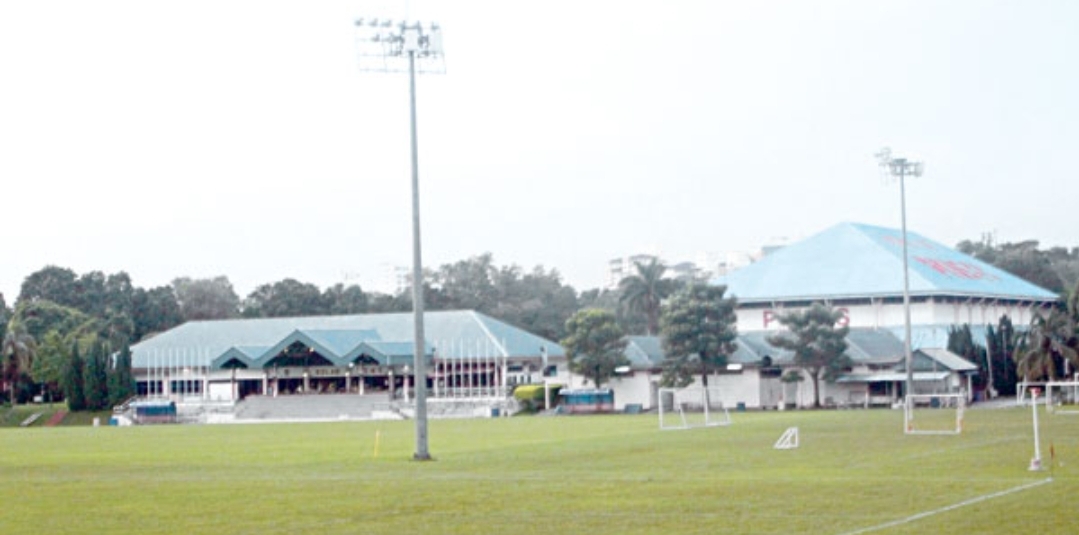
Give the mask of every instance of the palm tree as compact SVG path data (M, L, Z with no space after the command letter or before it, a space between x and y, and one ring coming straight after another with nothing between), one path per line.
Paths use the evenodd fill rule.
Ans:
M28 333L22 325L13 322L9 326L0 345L0 356L2 356L2 377L8 386L10 403L14 406L17 400L16 393L16 386L22 376L29 373L36 351L36 343L32 335Z
M662 301L671 294L674 288L674 282L663 277L667 267L653 257L648 264L634 263L637 273L623 279L619 285L621 294L619 300L620 304L624 306L630 311L641 313L645 315L647 323L647 334L655 336L659 329L659 318Z
M1062 363L1070 363L1073 368L1079 365L1079 339L1076 320L1072 313L1060 307L1054 307L1046 315L1037 315L1032 319L1025 346L1016 356L1018 374L1027 380L1052 379L1056 378L1058 365Z

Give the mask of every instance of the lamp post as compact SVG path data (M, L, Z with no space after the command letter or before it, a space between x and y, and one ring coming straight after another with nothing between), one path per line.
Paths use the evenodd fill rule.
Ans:
M412 239L413 259L412 282L414 336L413 369L417 380L415 386L415 445L414 460L429 461L426 396L426 348L423 318L424 313L418 182L418 156L415 72L444 72L441 30L437 24L423 25L419 23L395 22L387 19L361 19L355 21L360 70L384 72L402 72L406 64L409 78L412 214Z
M908 396L913 393L913 369L910 301L909 280L908 247L905 200L905 177L910 176L916 177L922 175L923 169L923 163L910 161L905 158L893 158L889 148L884 148L876 155L880 166L890 175L899 179L901 198L901 215L903 279L903 295L905 335L904 342L906 369L906 395Z

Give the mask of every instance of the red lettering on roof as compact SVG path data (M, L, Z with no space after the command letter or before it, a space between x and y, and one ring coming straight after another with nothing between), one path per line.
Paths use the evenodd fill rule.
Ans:
M969 262L914 256L914 260L945 276L971 280L1000 281L998 276L986 272L980 267Z

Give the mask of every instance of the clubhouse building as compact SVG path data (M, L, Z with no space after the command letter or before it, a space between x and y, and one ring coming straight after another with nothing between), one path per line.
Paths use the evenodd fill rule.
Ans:
M720 387L725 405L756 407L808 406L814 401L813 382L808 378L789 384L779 380L785 370L794 368L790 352L769 345L766 337L782 330L778 315L822 301L843 311L842 323L850 327L848 354L855 365L834 383L821 382L821 401L837 406L887 404L902 397L906 378L903 291L903 236L900 230L853 223L842 223L778 250L755 263L711 282L728 286L728 295L736 297L739 335L730 368L708 382ZM1006 314L1016 326L1026 325L1041 310L1058 300L1058 295L913 232L908 232L909 284L915 393L973 393L971 378L978 367L946 351L948 328L969 323L976 337L984 335L986 325L994 324ZM663 357L658 337L631 337L626 352L632 371L612 381L617 404L632 403L654 407Z
M394 398L406 397L417 381L413 367L414 354L412 313L199 321L186 323L132 346L132 365L140 397L193 401L235 401L251 396L346 393L361 394L387 392ZM555 377L568 375L565 354L560 345L474 311L439 311L424 314L426 344L422 353L428 358L426 384L432 397L475 398L503 398L514 384L539 382L542 376Z

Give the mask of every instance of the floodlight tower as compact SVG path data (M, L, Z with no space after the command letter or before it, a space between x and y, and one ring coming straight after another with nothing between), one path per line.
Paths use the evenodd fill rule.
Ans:
M355 20L357 49L360 69L364 71L391 72L409 72L412 215L412 236L413 260L412 283L414 334L413 368L415 380L415 460L425 461L431 459L428 447L426 375L423 286L419 208L418 156L415 72L444 73L441 28L436 24L424 25L418 22L393 21L388 19L359 19Z
M908 245L906 221L905 192L905 177L910 176L915 177L923 175L923 163L910 161L905 158L893 158L890 149L886 147L876 154L880 166L890 175L899 179L901 198L901 203L903 286L904 321L905 333L904 344L906 367L906 395L913 394L913 368L909 279L908 254Z

